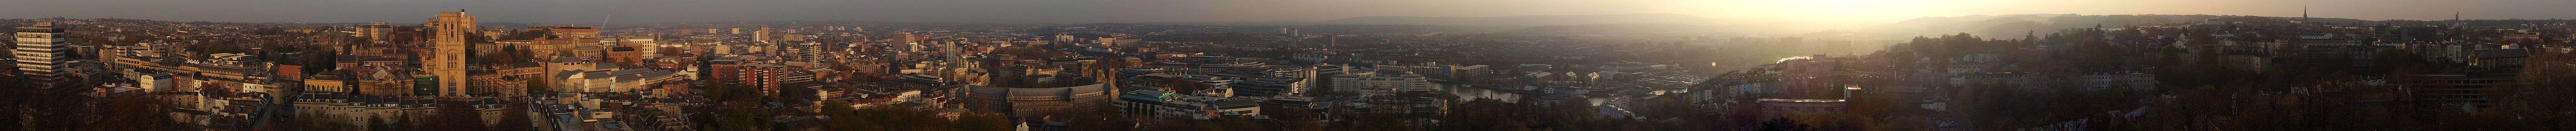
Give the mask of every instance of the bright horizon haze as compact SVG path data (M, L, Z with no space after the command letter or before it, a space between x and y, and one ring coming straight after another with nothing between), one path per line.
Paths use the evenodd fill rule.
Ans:
M483 21L552 24L597 24L606 19L610 24L705 22L756 20L849 20L913 22L1026 23L1203 22L1238 21L1312 21L1371 16L1472 17L1540 15L1577 15L1650 13L1681 14L1739 22L1802 22L1832 24L1875 24L1922 17L2017 14L2192 14L2297 17L2305 6L2309 16L2371 20L2405 19L2416 20L2444 20L2457 13L2468 19L2555 19L2576 18L2576 13L2575 1L2523 0L2475 0L2453 1L2398 0L2352 0L2332 1L2310 0L1537 0L1515 1L1443 0L1308 0L1286 1L1264 0L1087 0L1065 1L980 0L757 0L728 1L694 0L471 0L440 1L378 0L203 0L181 1L143 0L44 0L0 2L0 18L118 18L184 21L348 23L374 22L417 23L434 12L464 9L480 16Z

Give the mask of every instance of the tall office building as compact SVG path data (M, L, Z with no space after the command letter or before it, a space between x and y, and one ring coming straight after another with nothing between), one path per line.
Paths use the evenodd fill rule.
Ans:
M895 40L891 42L898 43L920 43L920 38L916 37L911 33L907 32L898 32L889 38Z
M466 14L463 10L451 12L442 12L432 19L429 28L434 30L432 39L436 55L431 56L425 63L427 70L437 77L435 90L437 96L463 96L462 90L466 83L465 66L467 37L477 29L475 16Z
M892 40L889 42L896 44L904 44L899 47L903 47L902 52L917 52L922 51L923 45L919 43L920 40L911 33L907 32L897 32L892 36L888 37Z
M1286 36L1294 38L1302 35L1299 28L1280 28L1282 29L1277 29L1281 32L1280 33Z
M813 42L805 42L797 46L798 54L799 55L797 61L806 62L821 62L826 55L824 49L825 46L821 43Z
M16 31L15 42L16 46L14 53L16 60L16 65L22 77L29 78L41 84L36 86L42 88L51 88L58 84L64 72L61 68L67 66L66 60L71 56L72 47L63 38L65 29L54 27L51 22L37 22L26 26L18 27Z
M753 40L759 42L766 43L770 42L770 30L769 26L763 25L764 26L759 26L759 30L755 31Z
M368 25L357 25L353 31L356 36L373 42L386 42L389 40L391 32L394 30L392 25L390 25L386 22L379 21Z
M943 62L945 62L942 66L950 70L959 70L971 67L966 66L971 63L963 58L962 49L958 45L958 44L966 41L939 41L940 45L939 47L942 51Z

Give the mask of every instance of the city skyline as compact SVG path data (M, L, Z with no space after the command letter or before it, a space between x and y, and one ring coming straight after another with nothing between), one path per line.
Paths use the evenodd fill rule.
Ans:
M0 98L0 130L94 130L637 131L1185 131L1218 130L1323 131L1870 131L1893 130L1955 131L2442 130L2571 130L2576 120L2576 33L2569 2L2494 0L2464 1L2358 0L2354 1L1874 0L1606 0L1602 1L1326 0L1293 1L1215 0L1024 1L824 0L701 1L681 0L268 1L250 0L162 1L103 0L54 2L0 2L0 18L46 15L74 16L11 20L13 50L1 56Z
M672 0L615 1L595 0L484 1L273 1L237 0L175 1L99 0L91 1L26 1L0 2L0 11L21 13L0 14L0 18L46 18L53 17L150 19L179 21L357 23L380 21L406 22L416 18L394 17L409 12L465 9L477 12L521 15L492 17L484 21L550 24L611 24L755 21L849 20L903 22L1035 23L1220 22L1261 21L1314 21L1373 16L1475 17L1550 15L1646 14L1681 14L1741 23L1798 22L1824 22L1838 24L1871 24L1925 17L2022 14L2182 14L2243 15L2285 17L2301 15L2302 7L2316 17L2374 20L2404 19L2413 20L2443 20L2458 12L2468 19L2568 19L2576 15L2550 12L2576 12L2576 8L2547 8L2556 5L2572 5L2575 1L2480 0L2468 1L2358 0L2354 1L2261 0L2247 1L2215 0L2147 1L2103 0L1955 0L1933 1L1892 0L1819 0L1809 1L1731 0L1491 1L1432 0L1426 1L1208 1L1184 0L1078 1L1003 1L999 0L929 1L718 1Z

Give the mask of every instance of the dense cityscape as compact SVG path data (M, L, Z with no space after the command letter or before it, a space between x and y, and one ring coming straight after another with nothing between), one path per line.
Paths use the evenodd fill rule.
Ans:
M2463 19L2469 12L2438 20L2363 20L2301 16L2012 14L1914 18L1874 28L1759 34L1736 28L1670 23L1711 19L1677 14L1546 15L1477 17L1364 17L1318 21L1069 23L894 22L854 20L730 20L714 22L543 24L477 20L521 14L470 12L462 9L410 11L418 18L357 23L171 21L121 18L6 18L15 44L0 71L0 109L0 130L210 130L781 131L1116 131L1251 130L1348 131L1443 130L2014 130L2037 131L2146 130L2569 130L2576 120L2576 35L2576 19Z

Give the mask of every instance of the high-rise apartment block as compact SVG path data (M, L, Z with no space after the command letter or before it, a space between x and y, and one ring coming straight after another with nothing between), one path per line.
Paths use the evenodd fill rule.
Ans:
M66 31L62 28L57 28L50 22L37 22L26 26L18 27L14 37L16 46L14 53L17 69L22 77L29 78L42 84L36 87L49 88L54 86L64 73L62 68L68 65L65 61L71 57L72 48L63 38Z
M765 26L759 26L759 28L755 33L754 31L754 36L753 40L759 42L766 43L770 42L770 27L763 25Z

